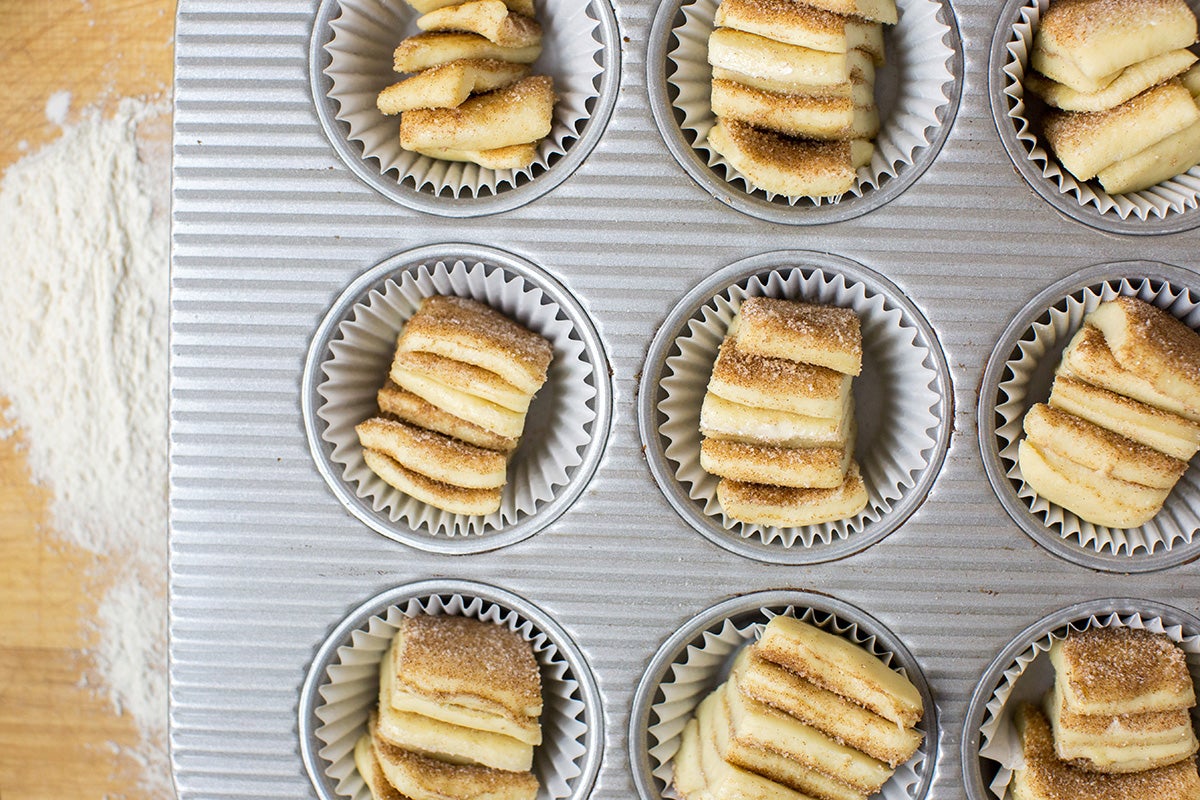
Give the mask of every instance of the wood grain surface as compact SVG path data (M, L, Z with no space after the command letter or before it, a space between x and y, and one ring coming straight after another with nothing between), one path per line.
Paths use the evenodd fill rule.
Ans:
M116 568L93 554L64 544L49 526L47 490L32 485L22 452L23 431L0 441L0 649L0 800L95 798L151 798L140 786L142 767L128 754L139 733L130 718L117 715L106 698L83 681L89 671L88 648L95 645L95 599L105 587L105 575ZM0 0L0 72L6 80L6 102L0 105L0 170L58 137L61 129L47 118L47 102L56 92L71 92L69 124L86 108L112 109L122 97L167 98L171 81L175 0ZM8 404L0 397L0 414Z

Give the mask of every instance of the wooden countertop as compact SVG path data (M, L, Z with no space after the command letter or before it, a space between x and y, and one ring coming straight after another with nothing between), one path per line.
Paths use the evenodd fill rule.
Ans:
M65 544L48 527L46 490L31 486L18 436L0 440L0 619L0 800L121 797L140 800L151 796L137 788L141 766L111 746L132 746L139 736L131 719L115 715L106 699L80 683L89 666L87 648L95 644L95 631L88 625L96 606L88 592L102 583L106 565L92 554ZM167 97L171 83L175 0L39 0L31 3L6 3L0 33L0 74L5 74L8 100L0 106L0 170L58 137L59 127L47 119L46 103L56 91L71 92L69 123L77 120L81 109L96 106L110 110L123 97Z

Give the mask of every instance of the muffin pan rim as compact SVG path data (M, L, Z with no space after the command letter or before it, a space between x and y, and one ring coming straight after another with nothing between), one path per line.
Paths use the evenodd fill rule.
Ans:
M991 113L998 136L1008 157L1029 188L1063 217L1107 233L1137 236L1158 236L1185 232L1200 227L1200 205L1183 212L1170 212L1165 216L1142 220L1133 215L1123 220L1114 211L1102 212L1091 203L1082 204L1071 194L1059 192L1030 158L1019 138L1008 109L1003 68L1008 59L1007 47L1013 40L1013 27L1022 9L1037 0L1007 0L999 12L987 60L987 91Z
M908 676L920 693L925 709L921 724L928 732L921 748L926 750L926 765L913 800L921 800L928 795L941 760L943 731L936 697L918 660L899 636L876 617L854 604L827 593L809 589L769 589L732 596L708 606L693 615L663 642L648 661L634 692L628 732L629 763L639 800L662 800L663 795L656 791L648 744L650 723L656 693L664 678L689 646L715 625L738 615L760 613L768 609L790 606L831 614L840 620L864 627L893 654L893 662L915 673Z
M514 210L534 202L564 182L583 164L599 142L608 126L616 105L622 69L621 34L611 0L588 0L588 8L595 12L598 52L604 59L604 67L599 71L600 83L592 112L586 119L584 129L559 160L541 174L524 183L481 197L442 197L421 189L415 189L368 166L368 159L356 151L337 117L336 102L327 95L327 78L324 74L324 49L331 37L331 23L340 10L340 0L321 0L312 24L307 51L308 90L325 138L343 163L362 183L394 203L431 215L461 219L485 216Z
M447 594L480 599L516 613L531 623L552 641L573 673L581 694L580 700L588 713L587 730L583 735L585 749L577 789L565 800L587 800L598 776L605 746L605 715L603 699L594 673L585 655L573 638L550 614L534 603L515 593L490 584L469 580L447 578L425 580L401 585L385 590L356 606L331 629L318 647L309 663L301 688L297 708L297 736L305 771L313 788L323 800L345 800L345 796L326 788L321 746L315 732L321 726L315 711L324 703L319 694L326 672L337 657L337 650L348 643L354 632L363 628L370 619L405 601Z
M1200 287L1200 275L1180 266L1155 261L1138 259L1094 264L1083 268L1045 287L1023 305L998 338L987 361L981 382L976 417L977 439L988 483L1007 514L1029 538L1059 559L1103 573L1149 573L1180 566L1200 557L1200 531L1194 532L1191 543L1181 543L1160 552L1140 555L1123 555L1100 552L1070 543L1038 520L1013 488L1000 457L996 421L997 400L1007 362L1026 332L1049 309L1065 298L1087 287L1110 280L1131 279L1159 280L1186 288ZM1120 271L1121 267L1137 267L1130 271Z
M613 389L607 353L588 312L553 274L521 257L490 246L461 243L420 246L391 255L360 274L339 293L315 329L307 349L301 381L300 398L305 437L313 463L339 504L362 524L399 544L442 555L478 554L502 548L530 538L566 514L592 480L605 452L613 423ZM559 487L552 498L512 525L489 529L482 533L451 536L430 533L382 517L360 499L325 452L330 445L321 436L324 426L317 413L323 402L317 390L322 381L322 365L327 359L339 326L357 304L377 286L402 273L436 262L472 261L502 269L540 289L571 321L591 368L596 418L591 422L592 438L584 447L581 461L566 483Z
M946 459L953 427L954 407L953 379L938 335L918 306L897 286L887 278L863 264L835 254L803 250L764 251L738 260L707 276L678 300L657 330L647 353L637 395L637 426L653 481L680 519L715 545L745 558L778 564L809 565L846 558L873 546L902 527L921 506L934 485ZM658 392L669 354L690 320L716 296L756 275L799 268L811 266L860 284L889 300L911 324L915 339L926 347L932 364L934 391L940 395L936 405L937 424L932 453L912 487L896 500L880 521L869 528L832 542L808 547L799 544L789 547L776 543L765 543L755 536L743 538L714 524L714 518L697 507L675 475L658 428Z
M861 196L850 195L837 202L811 207L799 207L776 203L720 178L689 143L674 115L674 107L669 96L667 69L675 19L684 5L695 0L664 0L657 8L649 31L645 78L650 100L649 104L660 139L689 178L710 196L741 213L773 223L796 226L813 226L853 220L888 204L911 188L936 160L950 135L962 104L963 86L966 79L962 36L956 13L950 0L928 0L939 4L938 19L947 26L952 54L948 60L950 87L939 115L941 119L933 139L920 149L915 160L902 168L881 187L873 187Z
M1127 615L1154 616L1189 630L1192 635L1200 635L1200 617L1168 603L1135 597L1108 597L1081 601L1051 612L1030 623L1012 638L987 666L972 690L963 722L960 750L963 785L967 800L996 800L984 783L979 762L983 757L978 753L982 743L981 727L987 714L987 705L1003 678L1004 672L1014 665L1017 657L1028 649L1033 642L1072 622L1098 615Z

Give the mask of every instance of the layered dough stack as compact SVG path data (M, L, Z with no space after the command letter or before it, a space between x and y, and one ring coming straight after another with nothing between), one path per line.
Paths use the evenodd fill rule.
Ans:
M1045 115L1044 133L1060 163L1081 182L1096 178L1107 193L1116 194L1142 190L1182 173L1200 161L1200 70L1191 69L1197 57L1186 49L1197 41L1197 19L1184 0L1054 0L1042 18L1030 57L1035 71L1027 77L1026 86L1056 109Z
M541 742L541 682L539 668L529 643L516 633L498 625L465 617L418 616L404 619L381 663L379 702L368 721L368 732L355 743L354 762L375 800L535 800L540 783L532 772L533 748Z
M457 5L440 0L409 0L422 15L416 21L422 33L405 39L394 51L394 70L416 75L382 90L376 104L385 115L400 114L400 147L437 159L471 162L490 169L519 169L535 161L539 142L550 133L556 98L550 76L531 76L531 65L541 54L542 30L534 18L533 0L471 0Z
M866 507L867 492L853 456L856 428L851 387L852 377L861 371L862 349L860 322L852 310L757 296L744 300L720 346L700 412L701 468L718 477L717 498L726 515L746 523L783 527L811 525L851 517Z
M1200 446L1200 335L1172 315L1136 298L1122 296L1102 304L1084 318L1084 325L1068 344L1056 373L1049 403L1033 405L1024 420L1025 437L1019 444L1018 459L1023 479L1036 493L1093 524L1114 528L1139 527L1154 518Z
M357 425L356 430L367 466L394 488L424 503L455 514L486 515L499 510L502 488L507 480L507 461L520 442L530 401L545 382L553 351L548 341L480 302L455 296L434 296L426 298L399 335L388 381L376 396L381 414Z
M884 63L883 23L896 24L898 15L894 0L721 0L708 44L708 60L712 67L711 108L718 121L708 134L708 144L759 190L792 197L838 196L852 188L858 168L870 162L880 123L874 96L875 68Z
M687 800L863 800L881 788L897 768L920 748L922 734L913 728L924 714L920 693L907 679L852 642L789 617L775 617L766 627L760 640L739 653L729 679L701 702L694 718L685 726L674 766L674 787Z
M1049 654L1055 669L1055 685L1045 702L1045 713L1028 704L1019 709L1016 720L1023 747L1024 765L1013 773L1014 800L1049 800L1053 798L1145 800L1193 800L1200 795L1200 781L1194 756L1198 747L1189 710L1197 701L1183 651L1164 635L1128 628L1092 628L1055 642Z

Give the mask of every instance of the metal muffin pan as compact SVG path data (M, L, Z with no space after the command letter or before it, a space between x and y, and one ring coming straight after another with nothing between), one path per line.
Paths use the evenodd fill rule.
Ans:
M650 34L658 3L612 0L621 64L614 110L593 151L553 190L501 213L462 219L418 211L383 197L348 168L326 138L308 81L309 53L320 2L181 0L177 29L173 203L171 385L171 745L180 798L293 798L318 796L304 768L298 724L304 678L337 627L373 596L423 580L468 581L502 588L538 607L568 634L596 678L605 722L591 798L611 800L636 796L629 735L635 688L659 649L702 610L758 591L814 591L870 612L919 662L937 707L939 745L926 798L956 800L966 794L961 746L972 692L995 657L1026 627L1058 609L1104 597L1137 597L1200 614L1200 566L1195 559L1143 573L1102 571L1057 557L1013 521L989 484L979 444L979 395L989 354L1035 296L1092 265L1151 260L1197 275L1200 237L1194 230L1140 238L1101 231L1058 213L1015 171L990 112L988 54L999 16L992 0L949 0L963 44L961 104L938 155L903 193L864 214L797 228L739 212L698 185L663 143L647 78ZM816 564L780 564L748 558L719 547L683 521L655 483L638 429L638 397L652 341L680 301L726 266L764 254L797 249L844 258L881 276L920 311L941 347L949 373L951 438L928 493L903 524L869 548ZM380 535L353 516L330 491L310 454L302 414L303 361L324 316L357 277L396 254L456 241L499 250L545 271L584 310L606 357L612 396L612 426L591 479L562 515L532 536L486 553L454 555L421 551Z

